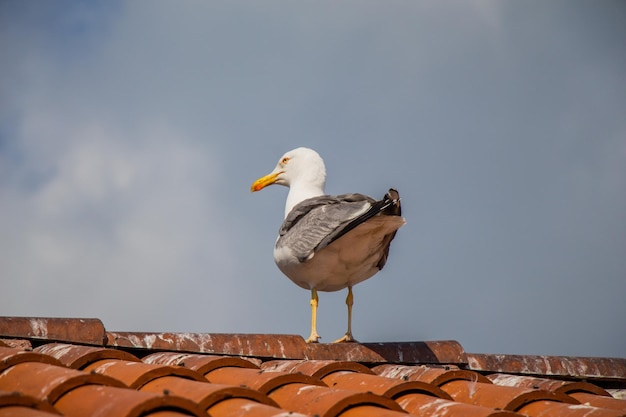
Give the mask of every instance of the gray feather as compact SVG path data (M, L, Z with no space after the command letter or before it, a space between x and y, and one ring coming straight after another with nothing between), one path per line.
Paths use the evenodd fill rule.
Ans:
M276 247L289 247L300 262L306 261L311 255L327 246L360 224L378 214L399 215L399 201L396 193L392 196L388 193L383 200L378 201L368 196L361 194L347 194L335 196L326 195L304 200L293 208L281 226ZM383 267L386 260L386 252L380 263L379 268ZM392 234L388 240L394 239ZM397 212L393 207L398 206Z

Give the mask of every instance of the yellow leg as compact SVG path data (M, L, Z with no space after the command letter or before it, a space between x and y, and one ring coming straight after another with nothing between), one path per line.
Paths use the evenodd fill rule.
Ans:
M348 294L346 299L346 303L348 311L348 326L347 331L343 337L335 341L335 343L352 342L358 342L354 338L352 334L351 324L352 318L352 307L354 303L354 299L352 290L352 286L348 286Z
M310 300L312 314L311 323L311 334L306 340L307 343L316 343L319 341L320 337L316 329L316 323L317 309L319 300L318 295L316 289L312 289L311 292L311 302Z

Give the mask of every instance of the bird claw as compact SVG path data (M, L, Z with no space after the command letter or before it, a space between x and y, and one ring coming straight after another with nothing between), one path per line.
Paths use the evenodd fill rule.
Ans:
M319 343L319 339L322 338L317 334L313 334L313 333L304 341L307 343Z
M344 336L339 339L336 340L332 343L358 343L358 341L351 335L353 334L346 333Z

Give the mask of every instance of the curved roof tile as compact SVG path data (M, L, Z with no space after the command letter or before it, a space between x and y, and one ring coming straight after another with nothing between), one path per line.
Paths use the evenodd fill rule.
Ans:
M52 403L69 391L84 385L104 385L121 387L125 384L103 375L94 374L39 362L22 362L7 369L0 374L0 389L8 391L17 391L44 401Z
M170 417L208 415L215 417L390 416L413 415L431 417L546 417L626 417L626 359L474 354L465 352L459 343L455 341L383 343L308 344L298 335L270 335L107 332L98 319L0 318L0 417L33 416Z
M206 412L191 401L183 398L169 395L135 391L136 390L105 386L85 385L71 391L59 399L54 405L63 415L70 417L144 417L148 416L161 417L167 412L172 416L206 416Z
M82 369L94 362L105 359L118 359L126 361L140 362L139 358L125 351L102 347L92 346L76 345L64 343L50 343L37 347L32 351L42 353L55 358L61 362L65 366L76 369Z

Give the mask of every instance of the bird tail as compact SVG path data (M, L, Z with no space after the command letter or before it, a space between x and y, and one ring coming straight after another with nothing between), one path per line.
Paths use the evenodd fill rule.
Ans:
M401 216L401 206L399 192L391 187L382 200L386 204L380 213L391 216ZM384 236L383 244L384 250L382 255L377 264L380 271L385 265L387 261L389 253L390 244L396 235L396 231Z
M399 193L396 189L390 188L388 192L385 195L383 199L385 205L382 211L383 214L388 215L394 215L401 216L401 205Z

